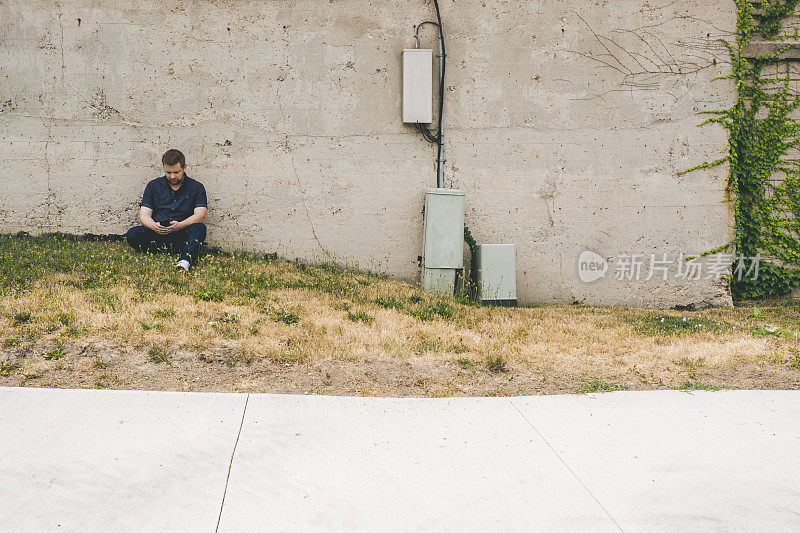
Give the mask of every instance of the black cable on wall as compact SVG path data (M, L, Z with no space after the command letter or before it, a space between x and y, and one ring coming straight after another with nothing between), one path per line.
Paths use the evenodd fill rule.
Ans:
M440 71L439 90L439 99L437 125L435 132L430 130L427 126L420 123L416 124L417 129L421 132L424 138L430 142L437 144L437 175L439 175L441 170L439 167L442 162L442 144L443 140L442 129L443 112L445 79L446 57L443 28L442 27L440 10L438 0L433 0L436 12L438 22L424 21L417 26L417 35L420 28L426 24L431 24L437 27L439 31L440 53L439 58L441 67Z

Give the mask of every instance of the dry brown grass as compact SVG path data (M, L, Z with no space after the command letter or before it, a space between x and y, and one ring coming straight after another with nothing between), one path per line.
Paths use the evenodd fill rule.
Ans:
M762 304L755 314L752 305L699 312L655 311L575 306L516 308L477 307L422 294L415 286L362 273L229 256L210 256L186 277L173 272L169 258L137 256L119 244L61 242L57 244L29 238L28 250L40 245L57 254L64 248L66 268L33 273L29 281L6 283L0 302L0 359L0 384L159 388L443 396L455 394L512 394L577 391L593 379L630 389L673 388L690 381L737 388L798 388L800 384L800 346L797 335L800 307L790 300ZM57 345L65 347L66 357L46 361L41 355ZM155 347L167 354L168 362L157 364L146 356ZM116 272L102 274L103 262L120 256ZM755 335L765 324L781 327L771 334ZM137 276L147 277L152 284L143 287ZM384 306L389 298L399 307ZM684 317L695 327L684 327Z

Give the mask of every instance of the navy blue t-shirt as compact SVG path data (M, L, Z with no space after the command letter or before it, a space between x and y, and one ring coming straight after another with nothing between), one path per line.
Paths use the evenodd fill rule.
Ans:
M145 188L142 201L140 205L153 209L152 219L157 222L168 220L183 221L194 213L195 207L207 207L207 200L205 188L201 183L184 175L183 183L177 191L173 190L165 176L150 181Z

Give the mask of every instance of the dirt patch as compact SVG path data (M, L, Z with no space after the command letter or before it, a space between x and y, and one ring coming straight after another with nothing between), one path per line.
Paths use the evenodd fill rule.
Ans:
M256 392L350 396L416 397L473 396L506 396L569 393L600 390L652 390L676 388L689 382L729 388L752 389L800 389L800 371L784 364L756 363L739 366L736 370L724 367L685 368L677 365L669 381L636 370L606 374L601 378L543 369L516 368L512 363L505 371L489 371L490 365L474 362L433 361L414 356L407 358L365 357L359 360L319 359L310 363L284 362L244 356L233 347L220 346L202 351L176 349L162 353L153 353L151 348L122 346L105 341L47 341L0 350L0 361L4 361L4 371L0 373L0 386L14 386L227 392Z

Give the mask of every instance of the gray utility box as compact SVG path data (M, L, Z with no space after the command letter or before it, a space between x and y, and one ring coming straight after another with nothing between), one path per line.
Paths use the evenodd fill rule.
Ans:
M516 261L515 244L484 244L477 246L476 261L478 289L481 301L489 304L508 305L516 305L517 301L516 286Z
M422 266L422 287L427 292L439 292L451 295L454 293L456 270L463 269L465 195L463 191L443 188L427 189L425 197Z
M432 84L432 49L404 49L402 61L403 69L403 90L402 111L404 123L422 123L426 124L432 122L433 95Z

